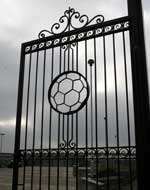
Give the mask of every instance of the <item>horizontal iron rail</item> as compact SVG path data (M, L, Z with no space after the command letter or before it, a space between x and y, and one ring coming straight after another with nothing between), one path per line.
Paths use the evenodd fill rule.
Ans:
M96 24L86 27L78 29L73 30L68 32L58 34L35 40L23 43L23 44L26 48L24 53L26 54L35 52L51 48L61 46L68 44L76 43L77 42L99 37L109 35L114 33L118 33L124 31L126 31L130 29L130 19L127 15L126 17L121 17L121 18L108 21L104 22L105 23ZM98 32L97 31L97 30L102 30ZM87 34L91 32L93 33L89 34ZM71 37L74 37L72 40ZM65 39L64 41L62 40Z
M119 148L122 149L126 149L131 148L129 149L136 148L136 146L129 146L131 147L127 146L118 146L120 147L116 146L107 146L109 147L105 146L103 147L96 147L99 149L104 149L108 148L111 149L115 149ZM86 148L87 147L78 147L78 150L82 150ZM95 147L88 147L88 149L92 149L92 150L97 148ZM58 150L58 148L51 148L50 150L52 151L53 150ZM68 150L76 150L76 148L68 148ZM35 153L37 151L39 151L42 149L34 149ZM45 151L48 151L49 149L42 148L44 149L41 150ZM65 148L60 148L60 151L67 149ZM27 149L27 153L29 151L32 151L32 149ZM24 149L20 149L20 151L24 151Z
M118 159L118 150L119 152L119 159L136 159L136 147L134 146L129 147L127 146L118 147L101 147L94 148L96 147L85 148L87 147L83 148L83 147L72 150L71 148L66 149L62 149L52 148L51 150L47 149L43 149L41 153L41 150L39 149L35 149L33 153L32 149L24 150L20 150L20 162L23 158L23 160L30 160L32 157L33 156L37 158L48 158L50 153L51 156L52 154L51 159L53 159L58 157L62 158L61 159L66 157L66 155L68 155L68 159L75 157L77 156L75 155L80 155L77 157L81 158L82 157L94 155L97 156L97 159L102 159L107 157L107 159L109 159L113 158Z
M34 149L34 153L33 150L31 149L26 149L28 150L20 149L20 156L24 154L26 151L26 154L30 154L35 153L34 154L36 153L43 154L51 152L51 153L55 151L57 152L59 151L60 152L65 151L65 152L69 151L67 152L74 151L72 152L86 151L84 152L91 150L95 152L96 154L96 152L104 150L106 153L108 150L108 154L110 154L112 150L116 151L116 155L118 150L118 148L120 152L126 150L127 152L128 153L133 151L136 150L136 146L118 146L120 147L115 146L109 147L105 146L105 147L78 147L77 149L75 148L71 148L65 149L67 148L61 148L58 150L58 148L52 148L49 150L50 149L45 149L43 148L41 153L41 149ZM136 152L133 153L136 155Z

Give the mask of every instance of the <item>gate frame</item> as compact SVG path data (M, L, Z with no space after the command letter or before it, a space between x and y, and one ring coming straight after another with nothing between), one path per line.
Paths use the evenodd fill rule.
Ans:
M146 54L144 36L143 22L142 5L141 0L128 0L128 15L130 18L132 28L130 30L131 55L132 63L131 61L132 71L133 88L134 108L135 124L136 146L137 155L136 160L137 164L137 168L138 190L145 190L149 182L148 177L146 173L148 166L150 155L150 140L149 136L150 128L149 129L150 123L150 117L149 119L150 114L149 103L148 80L147 69L146 58ZM18 162L20 158L20 150L19 152L20 144L21 121L22 109L23 92L24 80L25 54L25 46L29 42L21 45L21 50L20 71L19 75L18 94L16 124L15 143L14 154L13 177L13 181L12 190L17 190L19 185L18 182ZM88 27L93 29L93 26ZM34 39L33 43L37 41ZM141 126L145 126L142 129ZM37 40L40 42L40 39ZM77 31L80 32L80 30ZM71 36L71 31L70 34Z

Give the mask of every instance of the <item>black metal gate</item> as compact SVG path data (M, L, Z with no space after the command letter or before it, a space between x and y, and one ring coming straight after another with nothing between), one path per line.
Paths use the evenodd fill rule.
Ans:
M87 190L100 189L105 189L109 190L118 189L137 189L136 154L134 111L131 60L130 34L132 27L132 20L129 16L109 21L104 21L103 15L97 15L91 20L85 15L81 15L72 8L69 8L59 20L60 21L52 26L50 31L44 30L39 33L39 39L22 44L20 73L17 116L13 184L13 190L37 190L51 190L74 190L83 189Z

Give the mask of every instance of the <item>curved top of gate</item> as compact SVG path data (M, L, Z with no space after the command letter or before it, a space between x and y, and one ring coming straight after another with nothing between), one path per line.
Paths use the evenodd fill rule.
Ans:
M123 31L129 30L130 25L130 21L129 16L122 17L120 18L107 21L104 22L104 16L102 15L98 15L94 16L91 20L87 15L84 14L82 15L73 8L68 7L70 8L64 12L64 15L59 18L59 22L53 24L50 30L42 30L38 35L38 39L23 43L24 47L24 50L25 54L31 53L51 48L61 46L63 46L67 44L72 44L81 41L89 39L107 35Z
M78 29L88 26L92 24L99 24L104 22L104 16L102 15L98 15L94 16L91 20L86 14L82 15L73 8L69 7L69 9L65 11L63 16L60 17L59 22L53 24L50 30L43 30L39 33L38 37L41 38L43 38L50 35L60 34L71 30Z

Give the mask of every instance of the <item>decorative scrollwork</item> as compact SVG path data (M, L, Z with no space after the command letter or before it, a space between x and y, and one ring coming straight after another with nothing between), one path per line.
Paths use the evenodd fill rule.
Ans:
M36 45L38 44L36 44L32 46L32 50L36 50L38 46Z
M61 152L60 150L60 157L63 157L61 158L65 157L66 153L63 149Z
M30 46L28 46L25 48L25 52L28 52L30 50Z
M77 29L82 28L89 25L95 24L99 24L104 22L104 16L102 15L98 15L91 19L86 15L82 15L73 8L68 7L70 8L69 9L65 11L63 16L61 16L58 23L53 24L50 30L43 30L39 33L38 37L40 38L44 38L51 35L59 34L64 32L69 31L73 29Z
M75 155L75 151L71 150L69 153L70 158L71 157L74 157Z
M52 150L51 153L51 157L54 158L57 156L57 150Z
M130 26L129 21L128 21L124 23L124 27L127 28Z
M60 143L59 147L62 149L65 149L68 145L68 148L74 149L76 146L76 144L74 142L70 141L69 141L67 146L67 142L65 141L64 141Z
M68 142L64 141L60 143L59 147L62 149L66 148L67 147L67 143Z
M123 26L121 25L123 24L119 23L114 26L114 30L118 30Z
M107 26L106 28L105 26L105 31L106 33L111 31L112 30L112 26Z
M70 141L69 144L70 149L71 148L75 148L76 146L76 144L74 142Z
M78 154L80 158L81 157L84 157L85 155L85 150L79 150Z
M118 154L117 150L112 148L112 149L109 150L109 153L110 157L114 158L112 157L114 157Z
M46 41L46 47L49 47L52 43L52 41L48 41L47 43Z

